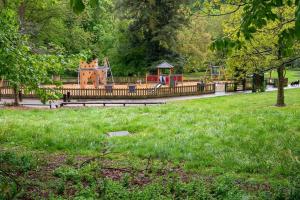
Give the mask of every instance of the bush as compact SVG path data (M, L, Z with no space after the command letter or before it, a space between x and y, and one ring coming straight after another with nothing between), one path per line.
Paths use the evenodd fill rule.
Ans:
M214 197L214 198L219 199L226 200L226 199L230 200L239 199L248 199L249 197L245 192L238 188L238 187L235 183L235 178L228 175L224 175L217 178L214 182L213 188L212 189L212 193Z
M37 161L32 155L28 154L21 154L13 152L0 152L0 166L4 164L8 165L11 168L18 171L25 172L30 170L36 168L37 164Z

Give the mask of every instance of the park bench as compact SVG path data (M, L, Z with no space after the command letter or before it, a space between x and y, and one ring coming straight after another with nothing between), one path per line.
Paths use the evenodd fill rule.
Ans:
M167 103L163 101L161 102L110 102L104 101L106 102L64 102L60 103L60 107L62 107L66 105L84 105L82 106L91 105L104 105L102 106L111 105L123 105L125 107L127 105L146 105L144 106L150 105L154 105L165 104Z

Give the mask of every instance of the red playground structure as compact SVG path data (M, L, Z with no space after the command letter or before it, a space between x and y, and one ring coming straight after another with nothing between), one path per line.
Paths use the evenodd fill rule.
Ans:
M152 83L159 83L163 85L167 85L173 87L175 87L178 82L183 82L183 75L181 74L174 74L174 66L166 62L164 62L162 63L156 67L157 71L157 74L155 75L146 75L146 81ZM168 74L166 73L167 69L169 71Z

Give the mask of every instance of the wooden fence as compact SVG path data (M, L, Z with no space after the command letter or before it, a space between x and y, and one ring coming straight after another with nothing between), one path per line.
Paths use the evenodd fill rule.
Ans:
M278 87L278 78L266 78L265 80L267 85L273 85L274 87ZM285 78L284 81L284 86L287 87L289 82L288 78Z
M151 88L135 89L134 91L127 89L114 89L116 88L110 89L67 89L55 88L57 89L43 88L49 93L54 92L62 94L69 94L71 99L134 99L157 98L168 97L185 96L194 95L211 94L215 94L215 84L207 84L202 86L198 85L189 86L185 86L170 88L159 88L157 89ZM0 97L13 98L13 90L10 88L0 88ZM32 91L27 93L22 89L22 98L37 98L37 95Z
M5 80L1 80L0 78L0 87L9 87L9 82Z
M239 82L225 83L225 92L234 92L241 91L252 90L253 86L253 83L249 80L247 80L244 84Z

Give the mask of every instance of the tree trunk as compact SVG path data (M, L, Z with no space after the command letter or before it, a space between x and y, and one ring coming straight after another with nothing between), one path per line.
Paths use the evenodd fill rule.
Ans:
M19 106L19 101L20 103L19 98L19 91L17 87L14 87L13 92L14 90L14 104L15 106Z
M9 0L2 0L0 4L1 5L4 7L6 7L8 2L7 1Z
M25 33L25 13L26 9L25 7L25 3L26 2L22 1L18 9L18 12L20 24L20 33L23 34Z
M284 88L284 69L285 67L283 65L281 66L277 69L278 77L278 89L277 98L277 102L276 106L280 107L284 107L285 105Z

